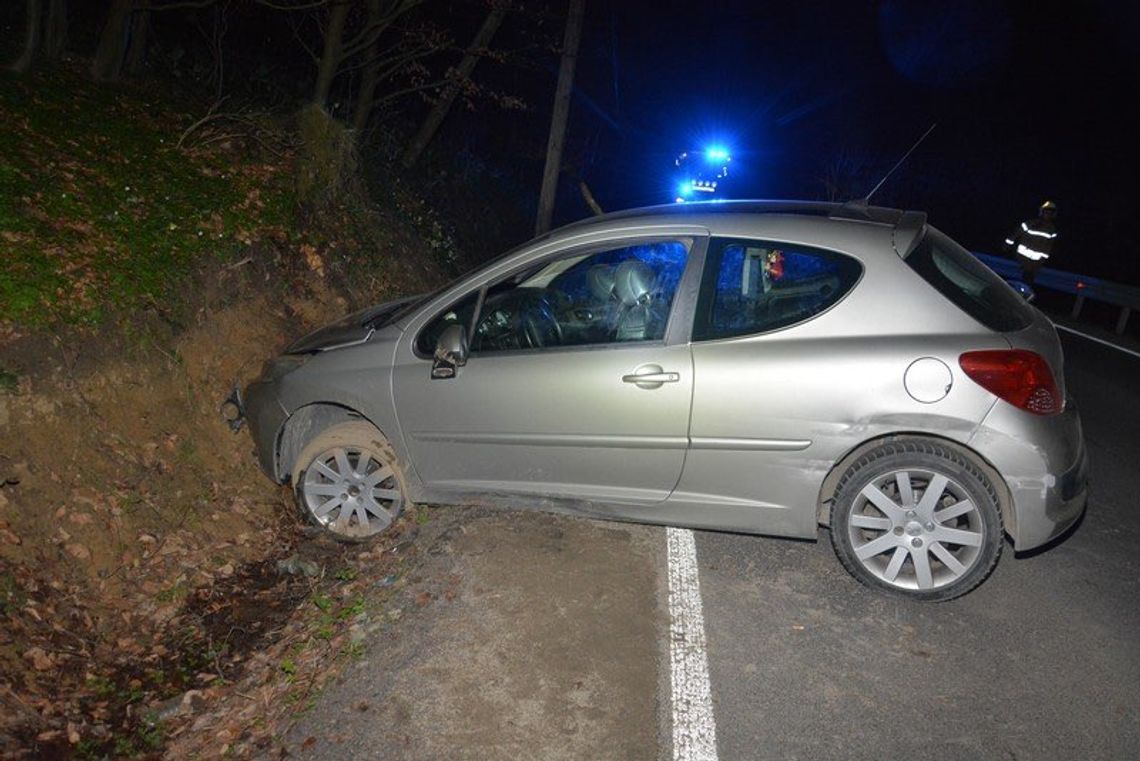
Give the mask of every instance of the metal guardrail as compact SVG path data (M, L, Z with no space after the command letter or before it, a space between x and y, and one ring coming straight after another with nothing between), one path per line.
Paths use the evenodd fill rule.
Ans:
M1140 288L1049 268L1043 268L1038 271L1034 284L1034 288L1046 288L1076 295L1070 316L1076 320L1087 298L1121 307L1115 330L1118 335L1122 335L1133 309L1140 309ZM1019 262L1010 258L974 252L975 256L997 274L1005 279L1020 280L1022 276Z

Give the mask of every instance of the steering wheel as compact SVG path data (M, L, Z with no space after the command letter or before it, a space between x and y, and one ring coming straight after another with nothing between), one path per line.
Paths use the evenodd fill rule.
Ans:
M529 348L540 348L550 345L557 345L562 343L563 337L561 326L547 298L543 296L535 299L533 303L523 308L520 315L521 331L521 336Z

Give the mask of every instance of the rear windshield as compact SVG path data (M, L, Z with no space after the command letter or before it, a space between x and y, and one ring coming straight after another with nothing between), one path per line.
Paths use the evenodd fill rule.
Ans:
M962 310L986 327L998 332L1009 332L1024 329L1031 324L1033 317L1032 308L994 272L950 238L929 226L923 240L905 260L910 267L932 286Z

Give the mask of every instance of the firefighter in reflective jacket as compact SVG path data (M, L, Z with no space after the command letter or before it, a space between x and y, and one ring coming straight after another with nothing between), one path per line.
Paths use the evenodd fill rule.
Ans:
M1004 240L1007 248L1015 253L1020 264L1024 281L1032 287L1038 271L1053 252L1058 236L1055 221L1058 207L1051 201L1046 201L1040 206L1037 218L1023 222L1015 233Z

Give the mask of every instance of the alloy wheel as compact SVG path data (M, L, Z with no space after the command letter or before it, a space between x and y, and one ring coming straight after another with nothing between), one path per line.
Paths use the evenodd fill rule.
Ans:
M306 470L299 491L302 504L317 522L337 535L354 538L365 538L385 530L403 510L405 499L395 472L390 465L366 449L342 446L327 449L316 456Z
M846 528L854 558L866 571L886 584L906 590L931 590L951 585L967 574L980 559L986 540L986 529L982 514L963 486L945 474L917 467L892 471L874 478L861 489L853 502Z

